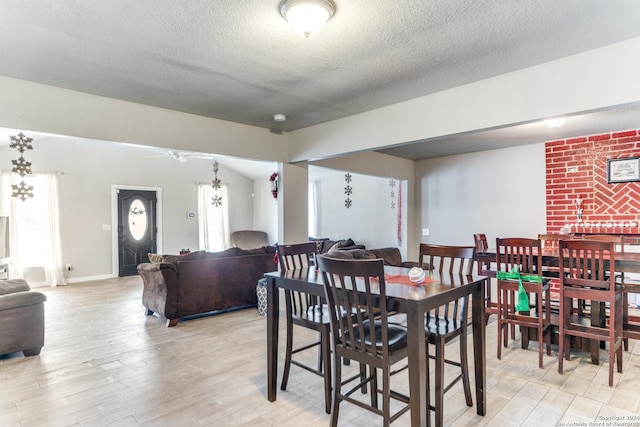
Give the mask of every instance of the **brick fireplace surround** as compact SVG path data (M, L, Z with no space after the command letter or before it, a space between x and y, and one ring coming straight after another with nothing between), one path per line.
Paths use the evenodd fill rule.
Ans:
M546 175L546 198L547 232L556 233L568 224L573 224L570 232L624 234L632 240L640 238L640 182L607 183L607 159L623 158L640 156L640 129L637 129L561 140L549 141L545 143ZM581 226L575 227L578 221L576 203L577 199L582 199L582 219ZM601 223L601 228L594 227L594 223ZM605 227L608 222L612 227ZM636 223L634 227L627 224Z

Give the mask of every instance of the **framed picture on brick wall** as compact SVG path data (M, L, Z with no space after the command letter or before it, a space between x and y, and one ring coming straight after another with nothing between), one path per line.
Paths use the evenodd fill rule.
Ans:
M607 159L607 183L616 183L625 182L640 181L640 157L629 157L631 158Z

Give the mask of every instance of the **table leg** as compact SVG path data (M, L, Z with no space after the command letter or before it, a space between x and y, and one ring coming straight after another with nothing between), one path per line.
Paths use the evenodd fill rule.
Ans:
M478 284L477 289L473 292L472 299L472 313L473 335L474 359L477 414L483 416L486 414L486 332L484 318L485 306L484 297L487 278Z
M275 283L275 278L267 277L267 375L268 401L275 401L277 392L277 365L278 343L278 328L279 306L279 293Z
M427 371L426 340L424 324L424 312L418 308L416 304L407 304L407 333L409 384L411 415L411 426L426 426L428 414L427 405L428 398L427 389Z

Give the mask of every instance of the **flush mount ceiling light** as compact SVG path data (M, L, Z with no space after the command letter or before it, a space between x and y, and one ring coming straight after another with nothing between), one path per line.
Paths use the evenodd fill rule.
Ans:
M303 35L308 38L321 30L335 12L335 4L330 0L283 0L280 5L280 13L289 23L296 32Z
M558 128L564 125L568 118L565 116L566 117L561 117L546 119L543 121L546 126L550 128Z
M282 114L278 113L273 116L273 120L276 122L282 122L286 121L286 117L287 118L285 114Z

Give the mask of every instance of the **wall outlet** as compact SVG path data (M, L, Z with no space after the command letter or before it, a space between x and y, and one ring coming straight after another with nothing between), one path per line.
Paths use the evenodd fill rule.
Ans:
M429 228L423 228L422 231L422 235L425 236L429 236Z
M67 271L71 271L72 269L72 265L71 263L67 263L66 265L66 269Z

